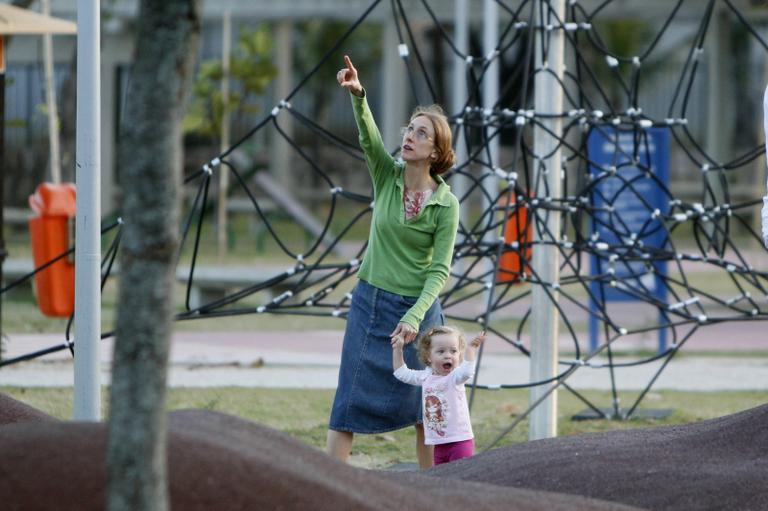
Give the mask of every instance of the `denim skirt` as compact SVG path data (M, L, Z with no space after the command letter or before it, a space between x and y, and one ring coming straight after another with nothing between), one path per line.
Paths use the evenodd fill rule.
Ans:
M360 433L379 433L398 429L421 422L421 387L400 382L393 376L391 334L404 314L413 306L417 298L403 296L385 291L359 280L353 292L343 344L338 384L328 427L333 430ZM432 326L445 324L439 301L437 299L428 310L420 326L420 334ZM410 369L421 369L425 366L419 361L415 341L404 347L405 362Z

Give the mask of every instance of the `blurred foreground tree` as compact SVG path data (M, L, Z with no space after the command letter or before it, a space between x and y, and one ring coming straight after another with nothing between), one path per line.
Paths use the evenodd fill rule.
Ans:
M201 22L199 0L141 0L137 20L136 44L131 83L122 130L123 189L124 193L122 213L125 223L122 243L117 328L111 387L107 453L107 508L112 511L163 510L169 508L166 475L166 382L172 309L173 261L178 249L178 191L180 179L181 122L196 56Z

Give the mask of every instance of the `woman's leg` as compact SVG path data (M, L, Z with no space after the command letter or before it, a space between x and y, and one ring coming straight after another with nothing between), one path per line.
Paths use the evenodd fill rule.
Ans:
M424 430L422 424L415 424L416 434L416 450L418 462L421 469L426 469L433 466L433 445L425 445Z
M353 432L339 431L328 429L326 450L327 454L334 458L343 462L346 462L351 452L353 440Z

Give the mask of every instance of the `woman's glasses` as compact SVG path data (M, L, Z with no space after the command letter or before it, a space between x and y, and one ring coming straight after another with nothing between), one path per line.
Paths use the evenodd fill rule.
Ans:
M412 125L401 128L401 135L403 138L407 135L408 136L413 136L417 140L423 142L423 141L432 140L425 128L422 127L416 128Z

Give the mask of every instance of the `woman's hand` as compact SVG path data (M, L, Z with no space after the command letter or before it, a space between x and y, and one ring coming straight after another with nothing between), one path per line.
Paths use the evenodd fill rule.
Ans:
M395 329L389 336L393 339L399 336L403 338L405 345L415 340L418 333L418 331L408 324L400 322Z
M344 57L346 67L338 71L337 76L337 80L340 85L348 90L353 94L359 97L363 97L363 88L358 77L358 73L347 54Z

